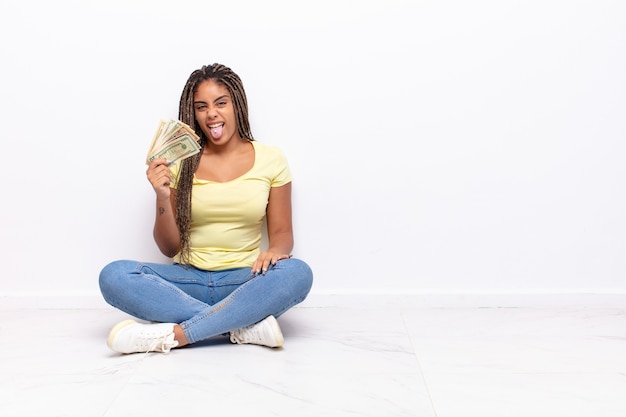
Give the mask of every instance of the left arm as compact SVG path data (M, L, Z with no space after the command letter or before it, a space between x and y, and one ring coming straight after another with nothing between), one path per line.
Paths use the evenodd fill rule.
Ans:
M291 181L283 186L271 188L266 212L268 239L269 244L267 251L261 253L255 262L252 267L252 271L258 273L266 271L270 263L275 265L278 260L289 258L294 245L292 221L291 186Z

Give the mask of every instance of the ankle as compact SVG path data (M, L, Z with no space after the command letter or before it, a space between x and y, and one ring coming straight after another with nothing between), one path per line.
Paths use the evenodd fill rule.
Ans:
M178 343L178 347L181 347L186 345L189 344L188 339L187 339L181 326L177 324L177 325L174 326L174 339L179 342Z

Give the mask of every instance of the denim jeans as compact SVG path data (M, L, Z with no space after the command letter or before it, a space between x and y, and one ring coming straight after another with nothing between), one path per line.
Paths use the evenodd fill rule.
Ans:
M304 262L295 258L279 260L264 274L253 275L250 268L239 268L221 271L207 271L188 266L173 264L144 263L126 260L115 261L104 267L100 274L99 283L102 294L107 303L135 317L149 321L175 323L180 324L190 344L258 322L270 315L277 317L306 298L312 285L313 276L310 267Z

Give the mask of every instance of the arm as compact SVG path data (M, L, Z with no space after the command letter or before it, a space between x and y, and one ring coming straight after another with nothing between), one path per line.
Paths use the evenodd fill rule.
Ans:
M172 180L172 176L165 159L156 159L150 163L147 172L147 176L153 187L156 193L156 214L153 232L153 236L158 247L165 256L172 257L176 255L180 248L180 237L175 218L176 202L176 190L169 187Z
M153 235L156 243L162 254L170 258L175 256L180 251L180 235L175 218L176 202L175 204L176 193L176 189L171 189L169 199L160 201L157 197L156 206L156 214Z
M268 250L260 254L252 267L253 272L259 272L267 270L270 263L275 264L278 260L289 258L294 245L292 221L291 186L291 182L282 186L271 188L266 213L268 237Z

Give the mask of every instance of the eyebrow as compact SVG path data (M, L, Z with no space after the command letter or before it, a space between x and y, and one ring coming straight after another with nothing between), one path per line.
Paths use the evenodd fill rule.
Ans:
M223 95L218 97L212 102L216 102L225 98L229 98L231 97L227 94L225 94ZM206 104L206 101L202 100L196 100L195 99L194 104L198 104L203 103L201 104Z

